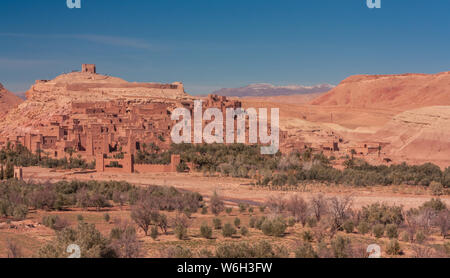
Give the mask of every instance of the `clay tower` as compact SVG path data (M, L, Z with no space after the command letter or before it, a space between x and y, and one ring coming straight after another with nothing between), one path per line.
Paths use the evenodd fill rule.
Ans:
M96 71L96 65L94 64L82 64L82 72L90 73L94 73L95 75Z

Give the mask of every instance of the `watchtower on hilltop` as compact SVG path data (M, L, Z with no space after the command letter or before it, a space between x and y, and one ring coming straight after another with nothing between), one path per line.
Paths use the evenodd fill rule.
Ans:
M94 64L82 64L82 72L91 73L96 73L96 65Z

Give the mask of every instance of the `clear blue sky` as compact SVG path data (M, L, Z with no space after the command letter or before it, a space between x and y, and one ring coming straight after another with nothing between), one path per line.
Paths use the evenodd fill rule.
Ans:
M450 70L450 0L382 0L382 9L367 9L366 0L123 0L82 0L82 9L71 10L66 7L66 0L0 0L0 82L12 91L26 91L36 79L51 79L63 72L79 69L82 63L96 63L99 72L121 77L129 81L184 82L189 93L207 93L220 87L236 87L258 82L278 84L296 84L337 83L352 74L383 74L413 72L433 73Z

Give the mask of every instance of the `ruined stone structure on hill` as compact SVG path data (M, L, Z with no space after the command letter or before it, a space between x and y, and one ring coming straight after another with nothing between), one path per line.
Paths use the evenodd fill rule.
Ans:
M94 64L83 64L82 67L82 72L90 73L94 73L95 75L96 71L96 65Z

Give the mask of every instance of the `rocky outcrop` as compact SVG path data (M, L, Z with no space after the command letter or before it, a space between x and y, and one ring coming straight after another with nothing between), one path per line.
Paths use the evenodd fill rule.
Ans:
M439 164L446 165L450 165L450 106L436 106L406 111L394 117L393 119L374 135L374 138L381 139L390 143L389 150L389 154L394 157L403 158L420 162L427 161L433 161Z
M311 104L315 105L330 106L344 106L354 108L363 108L394 109L400 111L404 111L428 106L443 105L450 105L450 72L435 74L414 74L392 75L359 75L350 77L341 82L336 88L312 101Z
M27 100L9 112L0 123L0 136L6 137L10 136L21 135L39 130L39 127L50 118L55 115L66 115L70 112L71 104L75 102L80 103L94 103L100 101L111 101L120 100L128 103L143 104L167 102L179 102L185 100L192 99L192 97L185 93L183 84L179 82L169 84L128 82L119 78L98 74L91 72L75 72L61 75L52 80L38 80L26 93Z

